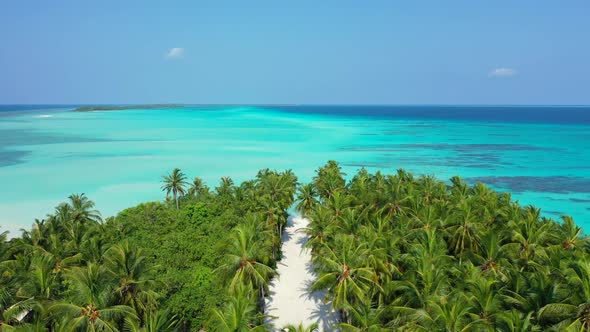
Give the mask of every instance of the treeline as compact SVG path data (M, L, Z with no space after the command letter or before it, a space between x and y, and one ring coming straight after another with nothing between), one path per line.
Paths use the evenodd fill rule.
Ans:
M72 195L43 220L36 220L31 230L24 231L21 237L7 241L5 232L0 239L0 331L196 331L220 331L264 330L263 300L280 254L280 234L287 220L287 208L292 205L297 179L292 172L260 171L255 179L235 186L231 178L223 177L218 187L211 190L197 177L190 184L182 172L177 169L163 178L163 190L168 193L167 201L145 203L123 211L116 216L103 220L91 201L84 195Z
M85 195L72 195L51 214L36 223L20 237L7 241L5 233L0 236L0 331L266 331L272 328L266 324L262 305L281 253L281 233L287 222L287 209L296 203L296 209L311 220L307 232L317 275L312 290L326 290L326 299L342 318L338 328L344 331L582 331L590 330L590 243L569 216L559 222L543 217L538 208L521 206L507 193L497 193L480 183L471 187L456 176L447 184L429 176L416 177L402 170L393 175L371 174L362 169L347 182L337 162L327 162L309 184L299 185L293 172L260 171L254 179L237 185L227 176L212 190L197 177L190 181L178 168L162 178L162 190L166 192L167 201L143 203L104 220ZM292 327L290 331L312 331L314 327Z
M590 331L590 269L589 242L570 217L564 216L561 223L542 216L539 209L532 206L521 206L507 193L497 193L480 183L470 187L458 177L453 177L448 185L430 176L415 177L401 169L394 175L372 174L362 169L347 182L338 164L331 162L318 170L312 183L299 187L297 209L312 220L307 230L310 239L307 245L311 249L318 276L312 288L327 291L327 299L338 312L342 321L339 327L345 331Z

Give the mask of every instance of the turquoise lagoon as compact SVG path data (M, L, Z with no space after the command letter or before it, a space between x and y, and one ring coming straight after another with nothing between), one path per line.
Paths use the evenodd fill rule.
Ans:
M330 159L339 161L349 176L363 166L372 171L394 172L401 167L418 174L433 174L444 180L458 174L470 182L482 181L499 190L509 191L522 203L540 206L547 216L557 218L562 214L572 215L587 231L590 223L590 109L571 107L538 108L532 107L408 107L334 106L278 107L228 106L88 112L74 112L69 107L36 109L2 106L0 116L0 225L14 234L21 228L29 228L35 218L42 218L71 193L84 193L92 199L105 217L143 201L163 199L161 176L178 166L190 177L201 176L210 187L216 187L221 176L229 175L237 182L253 177L260 168L293 169L302 181L309 181L317 168Z

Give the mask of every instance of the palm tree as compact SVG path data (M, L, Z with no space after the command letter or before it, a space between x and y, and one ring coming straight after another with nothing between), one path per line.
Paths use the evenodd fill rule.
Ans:
M468 299L471 304L472 311L474 316L481 321L482 326L492 329L496 319L497 314L502 311L502 301L501 296L498 290L500 287L499 283L496 279L488 278L482 275L479 269L471 267L470 275L467 279L467 289L471 295Z
M464 201L459 205L457 210L452 215L453 220L452 225L448 229L452 249L460 258L466 250L474 251L478 250L480 241L477 226L478 226L476 217L472 211L471 205Z
M336 192L344 189L345 181L343 177L345 174L341 172L341 168L336 161L331 160L325 165L317 170L317 174L313 180L313 184L322 199L328 199Z
M145 312L154 309L157 295L154 291L157 282L153 279L153 267L147 264L146 258L143 254L141 249L133 250L127 240L110 248L104 255L105 266L107 271L119 282L114 291L118 298L117 303L130 306L141 316Z
M268 172L263 175L259 174L258 183L262 190L269 196L272 203L283 208L287 208L293 203L293 195L295 190L296 180L292 175L273 172Z
M391 331L391 329L384 327L381 322L382 317L385 312L385 308L378 308L376 309L366 305L359 305L350 308L350 313L353 319L354 325L346 323L341 323L337 325L343 332L382 332Z
M246 224L237 226L231 234L226 256L222 264L218 269L225 278L229 280L229 290L231 294L236 294L242 286L246 285L259 290L259 294L263 297L267 288L268 282L275 272L271 267L267 265L269 258L263 242L257 240L255 230L251 225Z
M333 215L337 218L341 217L344 211L345 210L350 207L353 198L346 193L337 191L330 195L325 205L332 211Z
M151 310L145 312L142 319L142 325L138 320L131 318L126 318L124 329L130 332L169 332L178 331L177 327L179 322L175 317L165 310Z
M336 227L335 226L334 217L328 209L322 206L318 206L318 208L314 210L311 215L311 220L307 227L303 231L310 237L306 243L305 246L312 249L312 251L316 251L317 249L322 248L326 240L328 240L331 236Z
M179 195L185 195L185 187L187 186L186 177L180 169L176 168L168 175L163 176L163 181L164 185L162 186L162 190L166 191L167 197L172 191L176 206L179 210Z
M256 307L252 301L246 297L241 295L233 296L222 310L214 309L211 321L210 323L212 331L225 332L235 332L258 331L268 331L264 325L259 325L260 318L256 311Z
M296 326L297 325L290 324L286 326L281 329L282 332L317 332L319 331L319 327L318 323L313 323L307 326L304 326L302 322L300 324Z
M484 235L481 239L481 246L478 252L473 253L473 263L479 266L482 272L486 273L490 273L504 280L508 279L505 273L506 269L511 267L508 257L507 246L503 244L503 237L501 233L500 235L496 232L491 232Z
M362 219L358 210L353 208L345 208L337 215L338 219L338 228L340 228L344 234L357 234L362 226L363 226ZM335 195L333 198L337 197L339 195Z
M222 177L220 181L220 186L215 188L219 196L229 195L232 195L233 193L234 188L234 184L233 180L229 177Z
M311 212L317 206L318 202L316 198L317 194L312 184L310 183L305 185L298 188L298 192L297 199L299 202L295 208L303 217L308 217Z
M98 223L102 221L101 216L99 211L94 209L95 203L87 198L84 193L80 194L73 194L68 197L70 201L69 204L72 210L72 217L71 217L74 222L93 222Z
M500 312L498 315L498 320L497 325L500 331L517 332L534 332L541 331L541 327L533 323L533 312L529 312L528 314L524 314L513 308L512 310Z
M279 221L280 217L279 214L281 209L274 204L273 203L271 198L269 195L265 195L258 198L259 204L263 214L266 216L266 222L269 226L274 228L276 232L280 237L281 231L281 225Z
M188 194L191 195L197 196L203 191L207 188L203 181L200 177L195 177L188 191Z
M477 326L480 320L471 320L469 315L472 308L466 303L465 299L458 295L453 294L449 294L448 299L441 299L441 301L437 301L433 300L429 301L429 309L426 311L430 320L424 327L434 330L445 331L470 331L471 328Z
M57 267L55 258L48 254L38 254L31 259L29 270L27 274L27 278L22 282L19 292L22 297L29 298L36 298L40 300L48 301L51 300L56 293L59 286L58 274L53 271Z
M569 303L565 302L548 304L539 311L539 320L553 322L557 321L564 325L574 327L576 331L590 331L590 261L586 256L585 260L573 262L567 272L568 278L568 282L574 289L572 298L568 299Z
M432 298L439 297L445 294L449 287L449 276L446 270L451 266L452 259L446 253L446 246L435 229L423 230L414 241L418 241L410 244L407 253L400 255L404 261L402 267L404 279L398 280L393 280L385 288L390 288L392 293L397 294L401 294L406 301L404 304L416 308L423 308L427 307L428 303Z
M550 223L541 223L539 220L540 214L540 210L530 206L525 209L525 210L521 218L510 220L509 225L512 230L512 243L520 258L523 260L524 264L530 264L537 256L546 256L546 250L545 245L549 243L549 239L554 235L549 232Z
M465 200L469 195L469 188L467 184L459 176L455 176L450 179L452 186L450 186L451 194L452 201L455 203L459 203Z
M224 207L228 207L231 203L235 196L236 189L233 180L229 177L222 177L220 181L220 185L217 187L215 189L217 193L218 197L220 197Z
M73 289L71 301L58 301L50 307L50 311L54 313L55 319L70 327L72 330L79 329L90 331L117 331L116 326L125 319L137 319L135 311L130 307L126 305L113 305L113 296L112 289L108 281L108 277L104 268L94 263L89 263L84 267L76 267L71 269L67 274L67 278Z
M582 228L578 227L574 222L572 217L568 216L562 216L562 223L560 229L560 238L562 238L562 248L565 250L574 250L581 247L588 242L588 238L583 235Z
M443 219L439 210L436 206L430 205L426 207L421 207L416 211L412 211L407 214L412 217L412 223L414 230L421 230L436 229L441 227L446 224L446 220Z
M356 244L351 236L339 236L336 238L337 252L325 244L321 255L315 255L314 261L320 274L318 278L312 285L312 290L327 290L329 296L332 296L331 302L334 309L340 310L343 320L347 323L351 324L351 318L349 315L349 307L356 303L367 303L369 294L372 287L379 287L375 281L375 271L365 266L366 262L367 252L363 245Z

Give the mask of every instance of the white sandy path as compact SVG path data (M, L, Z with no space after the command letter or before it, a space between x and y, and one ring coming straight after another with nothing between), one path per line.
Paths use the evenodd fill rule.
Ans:
M276 331L288 324L298 325L303 322L306 327L316 321L320 326L320 331L329 331L336 322L336 315L331 309L329 303L323 303L325 292L310 292L309 288L315 278L312 268L310 251L302 248L308 238L302 231L308 224L310 220L297 216L289 218L287 225L283 231L282 258L278 265L277 271L279 275L270 283L270 298L266 304L266 314L274 318L268 321L275 326Z

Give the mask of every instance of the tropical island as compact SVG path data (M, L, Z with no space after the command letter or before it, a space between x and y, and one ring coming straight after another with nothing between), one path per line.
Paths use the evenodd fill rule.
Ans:
M311 183L300 183L292 171L261 170L254 179L237 184L227 176L212 190L198 176L191 181L177 168L161 179L166 201L143 203L104 220L86 195L73 195L19 237L7 241L5 232L0 240L0 330L7 331L316 331L323 328L317 324L295 321L286 326L273 326L265 305L274 294L269 288L282 263L286 228L290 226L289 209L293 206L304 222L302 245L311 252L311 266L316 276L306 292L321 292L338 320L330 328L348 331L585 331L590 329L590 245L580 228L566 215L559 222L543 216L537 207L520 205L507 193L497 193L481 183L470 186L457 176L444 183L432 176L415 176L401 169L395 174L370 173L362 168L347 181L337 162L331 161L318 169Z
M143 109L141 110L150 109L164 109L181 108L185 106L181 104L144 104L142 105L101 105L81 106L74 109L75 112L81 112L104 111L109 111L130 110Z
M135 110L166 109L176 109L188 107L220 107L231 106L242 107L246 106L257 107L281 107L298 106L295 104L189 104L139 104L135 105L89 105L76 107L73 112L111 111Z

